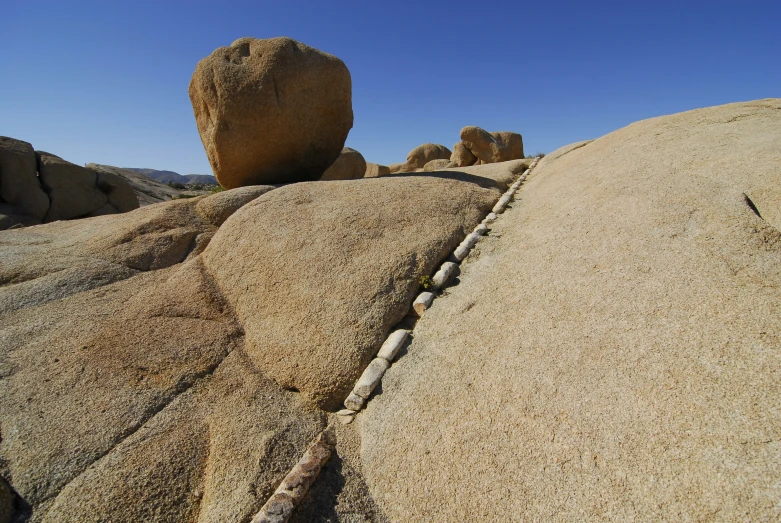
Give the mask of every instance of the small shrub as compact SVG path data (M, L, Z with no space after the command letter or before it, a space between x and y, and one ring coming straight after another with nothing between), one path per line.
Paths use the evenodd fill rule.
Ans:
M433 286L433 284L432 280L430 276L422 276L419 281L421 288L426 291L430 290Z
M183 190L186 188L185 185L181 184L182 183L172 182L170 181L166 184L170 187L179 190Z
M210 193L213 194L225 191L226 190L224 187L220 186L215 186L210 189Z
M536 157L541 158L545 156L546 154L546 153L538 151L535 156Z
M183 199L194 198L200 195L192 194L180 194L172 197L172 199Z

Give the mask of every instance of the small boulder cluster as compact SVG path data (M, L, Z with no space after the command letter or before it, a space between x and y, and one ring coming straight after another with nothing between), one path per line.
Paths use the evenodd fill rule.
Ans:
M424 144L414 149L408 154L406 162L390 165L390 173L415 172L429 172L447 168L453 168L502 162L524 158L523 142L521 134L510 132L489 132L479 127L473 126L466 126L460 132L461 141L454 145L452 151L443 145L435 144Z
M63 220L126 212L139 207L138 198L130 185L119 176L106 172L94 170L70 163L55 155L41 151L35 151L30 143L7 137L0 137L0 230Z

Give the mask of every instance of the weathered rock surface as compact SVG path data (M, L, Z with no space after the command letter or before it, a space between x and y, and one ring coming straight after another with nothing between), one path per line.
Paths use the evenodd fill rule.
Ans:
M228 188L244 186L318 180L339 155L353 123L350 74L343 62L335 57L291 39L282 37L266 39L242 38L225 47L219 48L198 63L188 89L199 132L215 175L222 186Z
M28 216L36 220L42 220L49 207L49 197L43 190L37 175L37 167L35 155L32 145L26 142L7 137L0 137L0 200L15 209L8 210L8 214L23 215Z
M430 273L483 217L499 196L498 184L489 178L455 173L450 176L408 176L327 183L298 184L282 187L251 202L232 217L228 227L221 228L203 254L207 265L240 319L247 335L246 351L257 367L287 389L296 389L322 407L335 408L342 402L361 372L376 353L391 326L403 319L417 290L419 277ZM264 234L246 234L261 230Z
M451 155L450 160L454 167L462 167L474 165L478 159L467 147L463 142L457 142L453 147L453 151Z
M443 159L448 161L452 153L448 148L439 144L427 143L419 146L409 152L406 161L407 165L414 169L422 169L430 161Z
M429 176L298 184L269 191L269 187L243 188L210 196L150 205L127 213L0 232L3 260L0 270L0 472L32 513L32 521L249 521L327 422L325 412L311 407L311 400L345 399L333 393L343 387L348 392L393 325L404 315L423 275L429 272L497 199L510 165L498 165L477 174L450 172ZM200 254L219 224L223 232L207 256ZM227 220L229 211L257 196ZM322 383L325 393L311 392Z
M436 159L438 160L433 160L425 164L423 169L425 172L429 172L441 170L448 167L451 161L444 159Z
M775 521L781 517L781 380L781 316L781 232L765 215L781 207L777 187L781 187L781 100L774 99L709 108L638 122L552 159L543 159L518 193L517 203L492 225L492 234L480 242L480 255L465 262L460 279L416 327L410 350L383 375L382 390L360 416L362 466L371 495L392 521L502 521L645 520Z
M470 150L477 160L483 163L492 163L520 159L524 158L522 138L520 134L508 132L500 132L490 133L479 127L473 126L466 126L460 132L460 137L464 146Z
M214 226L218 227L224 223L224 221L240 208L258 197L276 188L275 186L248 186L216 193L216 194L200 199L197 203L195 208L199 216Z
M95 172L75 164L70 163L55 155L40 151L36 151L40 181L49 196L51 203L44 220L46 222L71 219L84 216L104 206L107 202L107 196L97 186L97 176Z
M374 178L379 177L386 176L390 174L390 169L388 166L367 162L366 166L366 170L364 178Z
M339 156L334 162L322 175L321 180L341 180L358 179L363 178L367 171L367 164L361 153L353 149L345 147Z

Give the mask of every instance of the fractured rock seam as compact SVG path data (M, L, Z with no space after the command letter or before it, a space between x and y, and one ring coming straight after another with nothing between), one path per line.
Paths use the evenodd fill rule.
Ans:
M322 467L328 460L335 447L330 425L318 437L301 459L285 477L276 490L250 523L285 523L291 516L294 509L301 501L319 474ZM398 328L390 333L374 358L365 369L344 402L346 408L337 412L338 420L344 424L349 424L363 407L411 333L410 329ZM488 233L488 225L497 219L497 215L502 213L530 172L538 164L539 158L535 158L528 169L509 187L491 211L462 242L454 251L464 254L456 260L445 261L432 278L432 288L437 291L445 287L457 270L459 262L466 258L481 236ZM416 297L410 310L410 316L422 317L437 296L433 292L425 291Z

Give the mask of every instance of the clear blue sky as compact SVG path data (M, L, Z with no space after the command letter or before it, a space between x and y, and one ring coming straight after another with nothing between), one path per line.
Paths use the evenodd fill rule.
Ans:
M463 125L522 132L527 152L550 151L567 143L597 137L639 119L716 104L781 96L781 1L571 2L480 2L273 1L227 2L63 1L3 0L0 21L0 134L31 142L36 149L49 151L77 164L90 162L171 170L184 174L211 172L194 121L186 88L198 60L239 37L288 36L342 58L352 73L355 123L346 144L362 152L369 162L388 163L403 161L408 151L421 143L432 142L453 146Z

